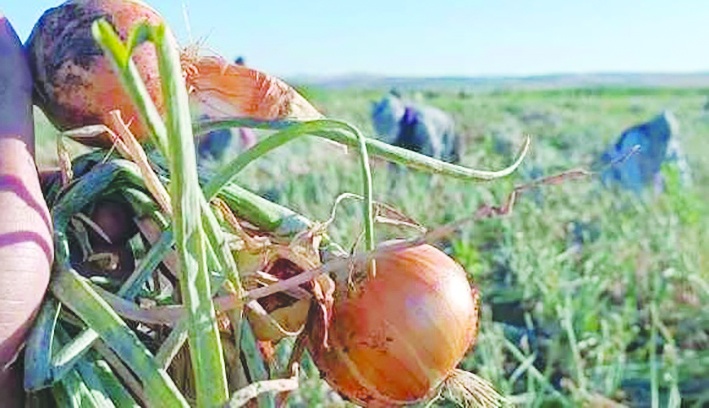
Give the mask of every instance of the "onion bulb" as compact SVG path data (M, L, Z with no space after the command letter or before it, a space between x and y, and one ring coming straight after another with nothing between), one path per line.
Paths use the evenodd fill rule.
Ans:
M310 330L308 349L326 381L344 397L367 406L390 406L410 404L430 397L456 372L455 368L476 340L479 321L479 293L468 281L464 269L441 251L430 245L423 245L394 252L383 252L376 256L376 275L355 280L354 287L340 286L336 292L329 322L325 324L327 336L317 330Z
M94 245L100 242L118 245L123 245L138 232L137 228L133 219L135 214L133 210L127 203L114 199L108 199L104 198L96 202L91 213L91 219L100 231L89 228L89 242Z
M35 24L26 45L35 85L34 100L55 127L63 131L79 128L84 126L110 123L107 117L112 110L120 110L123 118L139 141L145 141L148 136L129 95L123 86L109 59L105 56L92 35L92 25L95 20L103 18L110 22L124 41L131 29L138 24L144 22L155 25L163 23L163 18L153 9L141 1L135 0L69 0L54 8L48 9ZM156 50L152 44L143 43L133 51L133 60L146 86L148 93L160 112L164 110ZM81 142L91 146L108 147L112 144L109 135L102 134L92 138L80 138Z

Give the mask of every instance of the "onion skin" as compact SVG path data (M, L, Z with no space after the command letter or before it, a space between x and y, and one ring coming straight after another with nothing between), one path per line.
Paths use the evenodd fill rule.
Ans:
M70 0L45 12L35 25L26 44L31 69L35 80L34 101L44 112L54 126L63 131L90 125L110 123L108 117L110 111L120 109L123 118L139 141L147 140L148 132L142 123L130 97L124 88L109 59L105 56L92 36L91 28L94 21L103 17L111 23L124 41L132 28L143 21L155 25L163 22L163 18L154 10L142 2L135 0ZM134 50L133 59L152 99L160 112L164 110L156 51L152 44L146 42ZM112 145L109 135L103 134L93 138L82 138L78 141L90 146L108 147Z
M9 22L0 11L0 218L0 404L4 407L22 406L21 365L11 365L24 341L47 289L53 257L53 247L49 212L41 191L34 159L34 129L31 98L32 80L21 43Z
M189 50L182 53L182 62L191 101L202 114L212 119L218 119L236 117L245 117L262 120L311 120L322 119L323 115L292 87L280 79L249 67L229 62L219 56L200 56L192 55Z
M329 323L327 344L323 344L322 339L311 335L308 347L311 354L326 381L344 397L367 406L393 406L410 404L430 397L448 377L475 341L478 329L479 294L469 283L462 267L438 249L427 244L397 252L378 255L376 276L357 283L354 291L337 293Z

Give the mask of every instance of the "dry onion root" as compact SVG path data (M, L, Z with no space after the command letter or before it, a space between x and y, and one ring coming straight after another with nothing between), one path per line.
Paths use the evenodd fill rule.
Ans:
M277 78L251 68L229 62L219 56L200 56L192 49L187 49L182 52L181 58L190 97L201 113L213 119L244 117L261 120L308 120L320 119L324 116L319 112L303 97L289 85Z

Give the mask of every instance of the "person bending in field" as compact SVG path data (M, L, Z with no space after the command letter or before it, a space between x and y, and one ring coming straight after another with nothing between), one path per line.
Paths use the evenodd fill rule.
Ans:
M372 119L375 130L382 141L438 159L453 163L459 163L461 146L460 139L455 130L455 124L453 118L445 112L437 108L421 104L416 104L405 102L397 91L392 91L381 100L372 104Z
M691 185L692 181L691 172L679 140L679 126L676 116L670 111L663 111L651 120L633 126L623 131L616 141L603 152L598 161L600 165L606 167L601 176L603 183L608 186L613 185L638 193L642 192L646 187L652 186L656 193L663 192L666 181L662 170L663 166L671 166L676 169L680 183L686 186Z

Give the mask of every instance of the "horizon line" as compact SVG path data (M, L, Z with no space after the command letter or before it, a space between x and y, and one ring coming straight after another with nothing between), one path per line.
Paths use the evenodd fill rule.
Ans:
M691 76L704 75L709 76L709 69L704 70L678 71L595 71L580 72L568 71L563 71L546 73L524 74L498 73L500 74L444 74L436 75L396 74L357 71L329 74L307 73L300 73L284 75L279 76L286 78L296 78L300 77L321 78L362 77L367 77L385 79L474 79L483 78L506 79L521 79L555 77L603 76Z

